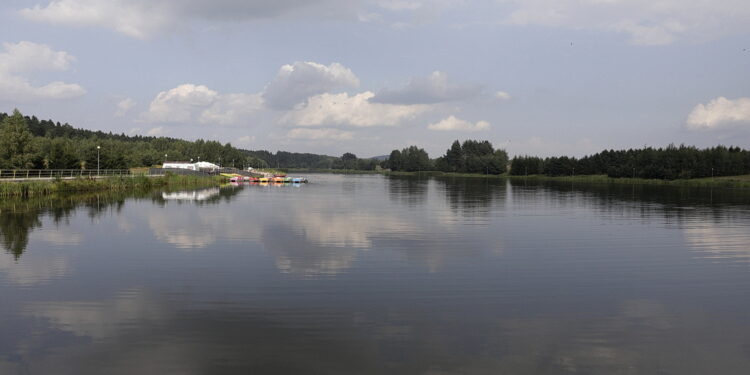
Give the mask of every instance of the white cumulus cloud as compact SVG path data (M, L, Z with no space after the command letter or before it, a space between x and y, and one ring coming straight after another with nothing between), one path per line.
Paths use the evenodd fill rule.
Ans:
M25 101L43 99L62 99L78 97L85 94L85 89L77 84L72 84L59 81L55 81L39 86L33 85L24 74L36 71L63 71L68 69L75 58L64 51L56 51L47 45L24 41L16 43L2 43L6 52L0 53L0 100L14 100Z
M317 129L305 128L296 128L289 131L286 136L291 139L306 140L332 140L339 141L350 140L354 138L354 133L350 131L346 131L330 128L321 128Z
M535 25L573 29L583 29L618 32L629 35L632 43L642 45L663 45L679 40L689 40L702 41L734 33L742 33L750 31L750 2L742 0L543 0L500 0L501 3L511 3L515 7L505 19L505 23L519 25Z
M495 94L495 98L501 100L509 100L512 98L510 94L506 92L502 91L497 91Z
M709 130L738 125L742 124L746 125L750 125L750 98L740 98L733 100L724 97L720 97L710 101L708 104L698 104L689 115L687 121L687 128L694 130Z
M142 115L142 121L156 123L181 123L195 121L207 124L213 123L223 125L235 124L246 116L262 108L262 100L258 94L221 94L203 85L183 84L172 89L161 92L151 101L148 111Z
M279 70L275 78L265 88L262 95L268 106L280 109L290 109L300 102L304 102L308 97L339 89L358 87L360 82L356 75L348 68L338 63L332 63L328 66L313 62L296 62L292 64L283 65Z
M338 125L359 127L390 126L398 125L404 121L412 118L428 109L428 105L401 105L377 103L373 103L369 100L374 97L374 93L369 91L351 96L346 93L336 94L322 94L309 98L306 105L298 107L288 113L281 119L281 123L302 126Z
M490 128L490 124L485 121L480 121L473 123L457 118L454 116L450 116L436 123L428 125L428 130L441 131L460 131L473 132L487 130Z
M117 102L116 108L115 117L122 117L126 115L131 109L135 107L136 103L132 98L125 98Z

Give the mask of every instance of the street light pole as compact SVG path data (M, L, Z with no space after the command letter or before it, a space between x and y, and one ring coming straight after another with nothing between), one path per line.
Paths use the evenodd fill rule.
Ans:
M167 162L168 154L165 153L164 158L164 164L168 163Z
M100 173L100 146L97 146L97 177Z

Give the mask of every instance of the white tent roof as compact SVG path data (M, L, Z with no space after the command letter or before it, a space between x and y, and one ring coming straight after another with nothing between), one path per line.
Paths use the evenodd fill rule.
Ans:
M217 169L219 166L215 164L209 162L201 161L202 162L198 162L194 163L197 168Z

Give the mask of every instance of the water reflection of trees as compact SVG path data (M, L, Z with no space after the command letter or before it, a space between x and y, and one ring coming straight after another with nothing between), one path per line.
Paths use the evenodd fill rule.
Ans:
M744 210L736 209L750 206L750 191L741 189L721 189L701 187L661 185L595 184L512 180L513 198L515 204L533 204L543 199L561 204L594 209L600 212L608 212L635 217L648 217L656 215L670 219L679 220L700 217L720 222L735 216L743 214Z
M123 208L125 196L120 194L80 194L76 195L58 195L22 200L8 200L0 202L0 243L5 250L13 254L16 259L20 258L28 244L30 232L42 226L41 217L46 216L56 225L65 222L75 210L85 209L88 217L95 218L102 214L105 210L113 209L119 212Z
M501 179L457 178L437 178L436 180L439 185L440 189L444 191L448 203L452 211L459 211L468 214L485 214L490 211L494 204L500 201L504 201L506 194L506 181Z
M120 212L123 208L127 199L150 199L163 205L166 201L162 198L161 191L134 191L126 193L99 193L54 195L21 200L6 200L0 201L0 246L13 255L17 260L22 255L28 245L30 233L42 226L42 217L48 217L53 224L57 225L65 222L74 212L84 211L87 217L94 219L108 211ZM223 201L228 201L238 193L239 189L233 188L222 189L218 193L200 201L199 204L216 204Z
M389 196L391 200L410 206L423 205L426 200L430 178L426 177L408 176L389 176L388 183Z

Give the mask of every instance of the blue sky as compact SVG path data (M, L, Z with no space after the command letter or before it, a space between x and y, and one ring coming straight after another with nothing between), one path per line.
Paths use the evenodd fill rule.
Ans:
M352 151L360 156L380 155L415 143L426 148L432 157L440 156L454 139L487 139L513 154L582 155L608 148L662 146L672 143L750 147L750 2L735 0L474 0L287 0L265 1L215 0L9 0L0 4L0 110L21 109L23 113L87 128L118 132L216 140L245 148L339 154Z

